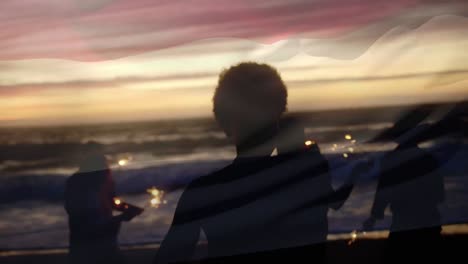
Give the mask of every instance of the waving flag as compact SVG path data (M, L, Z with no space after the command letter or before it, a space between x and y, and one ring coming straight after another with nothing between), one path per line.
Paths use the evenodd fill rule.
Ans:
M44 58L55 58L85 61L94 61L114 59L175 46L209 38L237 38L254 40L267 45L281 40L302 38L310 40L303 49L314 56L326 56L349 59L358 57L376 40L390 30L399 26L413 28L420 26L437 15L465 15L468 11L461 1L427 1L409 0L381 1L367 0L363 1L349 0L290 1L242 0L238 1L222 0L217 1L199 0L152 1L148 0L135 1L129 0L27 0L23 1L5 0L0 2L0 60L9 60ZM352 49L343 44L353 42Z

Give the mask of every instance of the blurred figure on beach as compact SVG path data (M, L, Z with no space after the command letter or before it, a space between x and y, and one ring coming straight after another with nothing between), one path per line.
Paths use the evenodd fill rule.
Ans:
M78 171L67 179L65 193L65 208L68 215L69 225L69 254L71 263L125 263L124 259L118 247L118 235L121 223L124 221L129 221L141 212L129 210L115 216L112 214L115 209L114 199L115 195L114 183L108 163L101 146L96 143L89 143L89 151L83 153L83 157Z
M440 166L439 162L430 152L419 147L418 143L434 129L428 125L419 125L417 124L429 114L420 109L407 115L394 124L392 131L401 130L395 141L398 145L394 150L388 153L380 160L379 179L370 217L363 224L363 230L372 230L377 220L383 218L386 207L390 206L392 217L392 221L386 249L385 258L389 263L412 257L421 260L435 260L441 250L441 217L438 207L445 199L444 183L443 176L438 171ZM408 129L404 129L404 122L408 125Z
M328 162L322 155L317 145L311 140L305 140L304 129L298 120L283 117L287 103L287 89L277 70L266 64L246 62L231 67L220 74L213 100L215 119L235 146L237 155L232 164L211 174L196 179L185 189L178 203L172 224L156 255L155 262L159 264L191 260L202 230L208 242L208 259L230 256L221 260L223 263L249 260L264 261L285 261L285 263L324 262L326 254L325 242L328 232L327 210L331 207L338 210L351 193L352 183L347 183L337 191L332 188Z

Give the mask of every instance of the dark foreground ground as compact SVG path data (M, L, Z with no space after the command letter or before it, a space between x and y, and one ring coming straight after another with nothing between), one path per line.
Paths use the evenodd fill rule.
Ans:
M330 241L327 248L328 256L328 263L382 263L384 259L382 254L385 246L385 240L381 239L361 239L348 246L348 241L342 240ZM443 245L440 249L443 256L441 263L468 263L468 235L446 235L444 239ZM66 253L62 251L46 253L37 251L31 254L18 254L10 256L5 256L0 257L0 264L45 263L51 264L60 263L68 263ZM148 246L148 247L136 249L128 249L124 250L128 263L152 263L152 259L156 251L157 246ZM401 259L402 263L406 263L405 259ZM6 252L0 252L0 254L5 255Z

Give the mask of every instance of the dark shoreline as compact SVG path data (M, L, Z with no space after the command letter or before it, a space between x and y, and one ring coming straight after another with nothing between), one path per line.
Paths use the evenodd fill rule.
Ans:
M328 263L381 263L383 259L383 251L385 247L385 239L360 239L351 245L347 244L349 240L337 240L327 242L327 247ZM60 249L55 252L52 250L46 250L42 253L38 250L31 254L23 254L0 257L0 263L5 264L36 263L48 263L52 264L59 263L68 263L67 258L66 250ZM468 234L461 235L444 235L443 240L443 245L440 249L443 256L444 263L460 262L466 256L466 252L468 240ZM149 245L135 248L130 247L123 250L129 264L130 263L151 263L154 255L157 249L157 245Z

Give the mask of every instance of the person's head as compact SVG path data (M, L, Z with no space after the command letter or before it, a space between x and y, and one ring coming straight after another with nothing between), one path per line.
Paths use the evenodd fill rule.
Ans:
M213 99L213 110L215 118L227 135L234 141L236 145L242 144L254 137L256 141L270 138L276 131L278 122L282 114L286 111L287 99L287 89L284 83L276 69L266 64L261 64L250 62L245 62L233 66L225 70L220 74L218 84Z
M83 173L88 173L100 171L105 171L109 170L109 167L107 159L104 154L104 149L99 143L95 142L88 142L85 149L83 153L83 157L80 162L79 167L79 171Z

